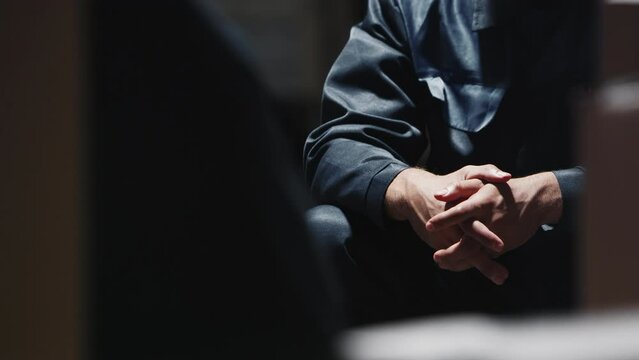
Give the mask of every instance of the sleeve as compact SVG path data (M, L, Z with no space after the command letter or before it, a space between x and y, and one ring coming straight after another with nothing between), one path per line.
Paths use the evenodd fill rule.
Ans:
M410 56L410 48L401 11L397 3L389 0L370 0L365 20L352 29L349 40L330 71L324 86L322 105L322 124L309 134L304 147L304 165L305 175L313 194L319 201L333 204L367 216L381 227L384 222L384 197L387 188L397 174L409 166L415 164L426 148L425 117L423 106L425 89L418 82Z
M573 168L561 170L553 171L558 181L562 198L563 210L560 222L571 228L575 226L580 206L579 206L585 180L585 168L581 166L578 166Z

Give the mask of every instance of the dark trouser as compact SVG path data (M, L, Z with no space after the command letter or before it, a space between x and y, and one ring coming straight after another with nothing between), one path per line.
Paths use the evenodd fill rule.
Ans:
M390 223L382 230L363 217L347 213L334 206L322 205L309 210L306 215L309 229L318 246L320 252L334 269L339 280L340 297L345 312L351 325L419 316L457 312L481 312L495 314L524 314L568 310L575 304L572 240L558 229L550 231L540 231L523 246L502 256L497 260L509 269L511 275L504 285L496 286L474 269L458 273L440 270L432 260L433 250L418 238L407 223Z

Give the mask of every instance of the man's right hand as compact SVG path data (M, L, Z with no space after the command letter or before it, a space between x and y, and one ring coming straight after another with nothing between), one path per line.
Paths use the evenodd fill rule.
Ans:
M388 215L393 219L400 221L408 220L412 227L419 237L435 250L445 249L461 241L474 243L474 253L462 264L457 264L457 269L475 267L485 276L496 284L501 285L509 275L507 269L492 259L489 253L500 253L504 246L503 242L479 221L475 221L462 230L460 227L452 227L436 232L427 232L426 225L430 218L444 211L445 203L435 199L435 195L445 188L449 191L453 190L457 193L463 193L466 198L479 191L485 182L498 183L504 183L511 179L511 175L501 171L493 165L467 166L447 175L438 176L421 169L410 168L403 171L390 183L385 196L385 208ZM451 184L464 189L448 189Z

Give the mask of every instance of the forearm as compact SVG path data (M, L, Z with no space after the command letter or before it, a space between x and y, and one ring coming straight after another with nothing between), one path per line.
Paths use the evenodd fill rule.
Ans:
M408 166L383 149L367 144L347 139L336 139L320 145L316 152L308 151L306 161L306 175L312 192L319 201L335 204L366 216L382 227L384 220L384 195L389 185L396 175Z
M364 21L353 28L347 44L329 72L324 88L322 100L322 124L309 135L304 150L304 165L306 177L313 193L320 201L332 203L366 215L379 225L383 225L384 215L383 209L384 195L390 183L398 173L417 161L427 147L427 138L423 132L424 124L423 109L425 105L422 86L414 76L402 14L394 1L371 1Z

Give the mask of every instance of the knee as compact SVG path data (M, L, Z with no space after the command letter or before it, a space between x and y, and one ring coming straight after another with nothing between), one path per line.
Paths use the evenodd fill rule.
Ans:
M319 246L326 248L333 248L338 247L343 248L348 240L352 237L352 231L351 226L346 216L342 210L335 206L327 205L320 205L308 210L305 215L306 224L313 239L317 242Z

